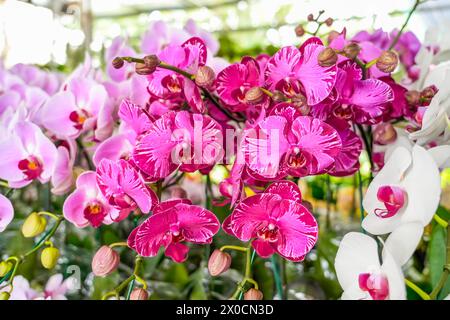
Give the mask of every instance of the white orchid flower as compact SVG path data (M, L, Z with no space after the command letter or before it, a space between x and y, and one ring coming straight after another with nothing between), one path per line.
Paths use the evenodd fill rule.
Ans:
M343 239L340 244L335 261L335 268L338 280L344 291L341 298L345 300L402 300L406 299L406 292L403 274L400 267L385 246L382 256L382 262L380 262L377 243L374 239L369 236L356 232L349 232Z

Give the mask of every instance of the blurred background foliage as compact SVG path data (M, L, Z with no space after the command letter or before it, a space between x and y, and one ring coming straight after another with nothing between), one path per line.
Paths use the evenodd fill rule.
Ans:
M0 50L7 66L18 62L39 64L44 67L69 72L84 59L86 50L91 53L97 66L104 64L102 53L116 35L128 36L131 44L138 49L140 38L150 22L161 19L180 29L188 19L192 18L203 28L214 33L220 42L219 55L231 61L239 60L243 55L272 54L282 45L299 43L292 29L309 14L326 8L326 15L337 19L333 28L339 30L346 25L352 35L358 30L382 27L389 30L400 25L412 1L348 1L345 6L335 1L269 1L263 0L223 1L119 1L50 1L41 0L24 2L14 1L0 1L1 35ZM302 263L288 262L278 258L270 259L255 258L253 265L254 278L260 285L266 299L338 299L342 293L333 266L340 238L349 231L360 231L361 210L360 195L367 187L369 179L369 165L365 153L361 157L361 175L340 178L330 177L326 175L301 179L299 183L305 200L310 202L320 226L319 242ZM98 228L78 229L64 222L54 237L54 243L62 252L56 270L49 272L40 265L39 254L32 255L20 268L20 274L26 277L35 288L42 288L51 274L60 272L69 277L72 266L80 267L82 288L68 296L74 299L100 299L104 293L111 290L130 274L134 265L134 253L125 248L118 248L122 258L118 271L105 278L93 277L90 264L93 254L101 245L125 240L131 230L146 217L134 217L120 223ZM232 268L222 276L211 279L206 268L208 257L214 249L226 244L241 244L221 230L211 246L193 246L188 261L182 264L175 264L161 253L156 257L145 260L142 275L148 282L152 299L225 299L231 296L242 276L245 263L244 254L233 252ZM47 185L34 184L24 190L13 191L11 198L15 206L16 219L1 236L0 245L1 258L21 254L33 246L33 240L23 238L19 230L23 220L32 211L46 210L61 213L63 197L51 196ZM414 256L405 267L405 275L428 292L437 282L444 263L446 230L433 222L426 229L425 235ZM420 8L409 26L423 39L426 28L434 23L450 20L450 1L431 1ZM183 183L194 202L207 206L205 192L206 178L194 173L185 177ZM26 12L37 19L27 27L28 34L13 33L21 39L11 39L9 28L17 28L16 24L4 17L10 12ZM443 192L439 215L446 220L450 219L450 170L442 173ZM217 207L208 204L221 221L231 212L228 206ZM220 174L211 173L214 195L218 196L217 185L224 177ZM450 291L450 279L441 294L444 298ZM408 291L408 298L418 299L414 292ZM33 23L39 23L41 27L33 31ZM3 195L9 190L1 189Z

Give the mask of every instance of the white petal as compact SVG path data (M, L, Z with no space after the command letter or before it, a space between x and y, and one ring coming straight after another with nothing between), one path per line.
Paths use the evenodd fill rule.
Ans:
M354 285L346 289L343 293L341 297L341 300L364 300L366 299L371 296L367 294L368 293L363 291L359 288L359 284L357 283L354 284Z
M410 165L412 160L411 155L407 148L399 146L395 149L382 169L370 184L363 200L363 207L368 214L363 221L362 225L364 229L373 234L383 234L388 233L395 229L399 223L400 217L398 214L388 218L380 218L374 214L375 209L379 208L383 208L384 204L377 199L377 193L380 186L385 185L399 185L401 182L401 178Z
M408 196L406 208L402 215L402 223L421 221L424 227L430 222L439 204L441 191L440 180L440 172L432 156L422 147L415 145L412 152L413 161L411 169L406 175L403 184L406 190Z
M419 221L414 223L410 223L404 224L399 227L392 232L387 239L383 251L383 260L385 260L384 256L386 252L390 253L398 265L401 266L405 264L410 258L413 254L422 236L423 232L423 226Z
M435 161L439 168L443 169L445 168L449 168L450 166L450 145L442 145L429 149L428 151Z
M378 256L378 250L376 241L369 236L356 232L350 232L344 236L340 244L335 260L335 268L338 280L341 286L345 291L355 285L358 285L358 280L359 274L369 272L380 268L380 264Z
M403 274L399 265L395 261L393 257L389 252L386 249L384 253L383 264L381 267L382 273L388 278L389 286L389 300L406 300L406 290L404 278Z

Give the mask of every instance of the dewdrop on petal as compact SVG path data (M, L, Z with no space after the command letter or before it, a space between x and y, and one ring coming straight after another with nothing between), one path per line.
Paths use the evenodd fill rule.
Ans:
M218 249L216 249L211 255L209 260L208 263L208 267L209 273L213 276L217 276L227 271L230 267L232 259L230 254L229 254Z
M148 300L149 296L148 291L144 289L140 288L137 288L133 290L130 295L130 300Z
M118 253L108 246L104 245L96 252L94 256L91 264L94 275L102 277L106 276L110 274L116 270L120 261L120 258Z
M24 222L21 229L22 233L24 237L29 238L34 237L40 234L45 230L47 223L46 219L42 216L35 212L34 212L28 216Z
M44 268L49 269L53 269L56 265L60 255L60 253L58 249L54 247L47 247L42 251L41 256L41 262Z

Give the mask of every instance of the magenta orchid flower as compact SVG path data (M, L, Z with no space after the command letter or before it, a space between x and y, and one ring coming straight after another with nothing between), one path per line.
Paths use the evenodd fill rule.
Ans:
M0 194L0 232L3 232L13 219L14 215L14 209L11 202L8 198L3 195Z
M57 149L57 156L56 161L52 175L51 179L52 187L52 193L56 195L60 195L65 193L69 191L72 186L74 182L73 172L73 168L75 163L77 152L77 146L74 140L70 139L62 141L60 145Z
M176 113L172 112L166 114L152 124L151 128L138 140L133 153L133 160L137 167L153 179L165 178L179 166L180 171L189 172L207 168L216 163L222 153L222 142L220 138L221 127L216 121L209 117L198 114L191 114L186 111L181 111Z
M190 242L196 244L204 244L211 243L213 237L219 230L220 224L216 216L211 212L199 206L191 205L189 200L185 199L176 199L163 202L158 205L154 208L153 215L132 231L128 239L128 245L143 257L151 257L156 256L161 247L165 247L165 255L169 257L174 261L180 263L187 259L189 248L182 242Z
M260 66L256 60L250 57L244 57L240 63L236 63L229 66L224 69L218 74L216 82L217 84L217 92L222 101L233 111L241 111L246 110L249 106L245 99L245 96L248 90L254 87L260 87L264 85L263 72L260 68ZM268 101L267 96L264 102Z
M78 176L76 183L76 190L67 197L63 206L63 213L65 218L79 228L83 228L89 225L94 227L98 227L103 224L109 224L121 217L120 216L120 212L109 205L107 200L103 196L98 186L97 187L96 173L92 171L87 171Z
M157 68L152 74L148 75L148 91L153 95L159 98L169 99L178 98L185 99L193 111L202 113L204 110L204 105L201 96L200 90L193 81L180 74L173 71L162 68ZM207 50L205 45L200 38L194 37L189 39L181 45L169 45L158 54L159 59L164 62L171 65L193 74L195 74L199 67L205 65L207 57Z
M308 209L301 204L301 192L295 183L288 181L272 183L264 192L244 199L238 204L232 213L223 223L223 229L228 233L235 236L242 241L252 241L252 245L260 257L268 257L276 253L291 261L302 261L307 253L311 250L317 241L318 233L318 227L315 219Z
M319 103L329 96L335 84L337 75L337 66L323 67L318 64L318 56L325 48L322 44L321 40L317 38L310 38L299 49L293 46L283 47L267 62L266 66L265 75L266 83L271 90L279 90L289 97L298 94L302 94L306 97L308 105L315 105Z
M13 128L9 136L3 137L0 143L1 150L3 150L0 154L0 178L6 180L11 187L16 188L20 188L29 184L34 180L38 180L42 183L46 183L50 180L55 164L57 156L57 151L54 145L42 132L39 127L32 123L24 121L19 121Z
M387 107L387 103L394 100L393 92L390 86L384 82L376 79L370 79L362 80L362 71L356 64L350 61L345 61L339 68L336 85L336 89L338 93L338 98L333 107L332 116L347 120L351 119L360 124L372 124L381 120L381 118Z
M121 211L120 217L128 215L130 211L134 210L138 207L144 213L148 213L157 200L156 194L144 184L143 179L133 166L128 161L122 160L115 161L103 159L97 168L97 184L100 190L110 205L116 209Z
M274 113L258 123L255 128L246 129L243 150L245 163L255 179L280 179L288 175L299 177L324 173L332 167L342 147L342 143L338 133L332 126L320 120L307 116L300 116L298 111L293 107L281 105L281 108L276 108Z
M40 119L44 127L60 137L69 138L77 138L83 132L91 130L95 133L94 139L99 140L103 140L111 133L113 122L111 105L107 105L107 93L103 86L88 78L73 78L64 86L64 90L51 97L42 108L40 114Z

